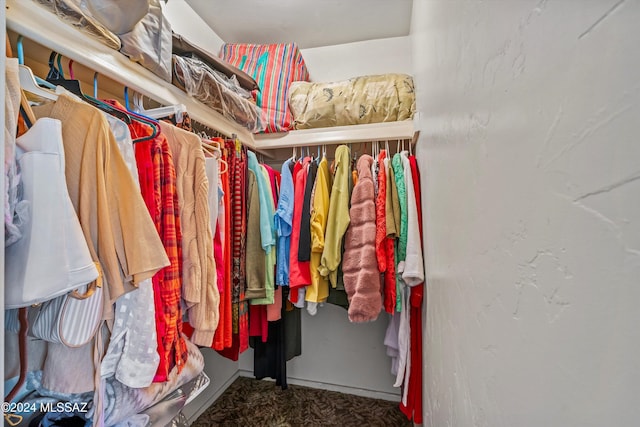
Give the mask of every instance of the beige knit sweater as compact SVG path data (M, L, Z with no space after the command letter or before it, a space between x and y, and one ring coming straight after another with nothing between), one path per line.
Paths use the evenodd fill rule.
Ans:
M375 320L381 311L382 303L380 288L380 276L378 271L375 248L376 225L375 220L376 216L374 200L375 196L374 185L371 170L373 159L370 155L362 155L357 163L358 179L351 197L351 207L349 211L351 222L345 236L345 249L342 262L344 286L350 303L348 313L351 322L365 322Z
M191 340L197 345L210 346L219 321L219 294L213 250L213 241L210 223L208 196L209 183L206 174L205 159L200 139L197 135L161 121L161 130L165 135L172 153L176 175L176 184L180 213L182 240L183 271L182 296L188 309L189 321L194 330Z

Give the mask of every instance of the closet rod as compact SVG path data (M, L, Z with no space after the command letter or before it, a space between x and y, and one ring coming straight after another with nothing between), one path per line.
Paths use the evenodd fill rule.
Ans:
M188 95L176 87L160 78L120 53L108 47L74 27L66 23L43 7L31 1L7 0L6 19L6 28L29 39L113 80L164 105L185 104L192 119L230 137L235 133L242 143L252 149L257 149L252 133L243 127L229 120Z

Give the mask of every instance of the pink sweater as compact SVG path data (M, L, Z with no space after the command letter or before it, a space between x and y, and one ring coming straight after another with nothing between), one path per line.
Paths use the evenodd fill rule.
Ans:
M380 275L378 270L375 245L376 241L376 218L374 185L371 170L373 159L370 155L362 155L357 163L358 181L352 192L350 213L351 223L345 235L345 248L342 267L343 271L344 286L350 303L348 313L351 322L365 322L375 320L380 312L382 305L380 287Z

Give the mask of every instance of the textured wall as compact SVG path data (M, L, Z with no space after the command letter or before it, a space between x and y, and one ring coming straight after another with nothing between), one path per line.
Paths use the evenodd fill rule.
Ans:
M164 14L169 21L174 32L181 35L191 42L203 49L208 51L214 55L217 56L224 41L215 32L191 7L185 0L169 0L163 8Z
M425 345L425 424L436 427L498 426L637 426L640 421L640 166L639 126L640 2L627 0L576 1L415 1L412 28L414 72L416 76L422 130L418 155L422 172L423 206L426 216L428 290Z
M411 38L407 36L372 40L336 45L303 49L301 51L313 82L337 81L368 74L397 73L412 74L411 63Z

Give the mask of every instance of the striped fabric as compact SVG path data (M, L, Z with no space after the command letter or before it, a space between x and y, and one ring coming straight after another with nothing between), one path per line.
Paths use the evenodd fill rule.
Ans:
M101 321L103 302L103 289L99 286L90 297L81 300L65 295L53 299L42 304L33 323L31 332L33 336L50 342L61 343L71 347L79 347L88 343L95 334ZM82 295L86 290L86 285L79 290Z
M246 44L226 44L222 46L221 55L224 60L244 71L255 79L260 88L256 98L257 105L262 108L263 114L264 131L268 133L289 131L293 126L293 120L288 103L288 97L289 85L294 81L309 81L309 75L303 58L296 44L268 44L264 45Z

